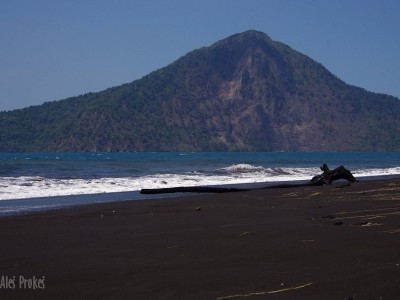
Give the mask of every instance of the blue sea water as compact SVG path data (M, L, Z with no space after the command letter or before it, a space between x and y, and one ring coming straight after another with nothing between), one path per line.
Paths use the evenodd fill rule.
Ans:
M130 153L0 153L0 205L0 215L72 205L91 203L102 201L131 200L146 198L138 192L143 188L152 188L201 185L270 184L274 182L308 180L321 173L319 166L326 162L331 169L344 164L356 177L400 175L400 153L396 152L374 153L362 152L193 152L132 152Z

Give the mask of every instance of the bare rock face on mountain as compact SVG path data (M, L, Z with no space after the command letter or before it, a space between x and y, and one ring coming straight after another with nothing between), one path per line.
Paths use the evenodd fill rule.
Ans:
M372 93L360 88L348 85L329 72L321 64L260 32L249 31L226 38L208 47L195 50L167 66L131 83L97 92L15 111L0 113L0 151L287 151L400 150L400 103L398 99L387 95Z

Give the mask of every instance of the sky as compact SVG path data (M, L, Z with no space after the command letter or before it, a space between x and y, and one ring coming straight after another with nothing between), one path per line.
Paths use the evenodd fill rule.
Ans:
M210 45L231 35L252 29L264 32L274 40L282 42L322 64L335 75L346 82L374 92L389 94L400 98L400 1L394 0L142 0L0 0L0 112L17 109L92 92L96 92L136 80L151 72L168 65L192 50Z

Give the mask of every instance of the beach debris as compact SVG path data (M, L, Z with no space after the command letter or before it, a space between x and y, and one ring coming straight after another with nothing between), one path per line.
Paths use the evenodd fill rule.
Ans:
M216 187L198 186L191 186L187 187L177 187L165 188L145 189L141 189L140 193L143 194L153 194L174 193L225 193L230 192L249 191L249 189L231 188Z
M381 231L381 233L386 233L395 234L400 233L400 228L396 229L392 229L384 231Z
M334 224L335 226L339 226L345 224L341 221L336 221Z
M223 225L219 226L221 227L231 227L235 225L233 224L225 224Z
M335 219L336 217L332 215L328 215L322 218L331 219Z
M244 232L239 235L240 236L244 236L249 235L249 232Z
M201 209L201 207L199 206L197 207L196 207L195 211L200 211Z
M311 194L310 197L312 197L317 196L323 194L320 192L315 192Z
M400 215L400 211L396 211L394 212L383 213L371 214L364 215L346 216L342 216L338 215L334 218L337 219L363 219L384 218L387 216L396 215ZM381 210L386 210L384 209L376 209L376 211ZM347 214L351 214L353 213L352 212L348 212ZM343 212L340 214L344 214ZM358 213L357 212L353 212L354 213ZM365 210L368 211L370 210ZM397 207L396 209L398 209ZM372 209L371 211L373 211Z
M290 192L292 193L284 194L284 196L286 196L294 197L298 196L298 193L294 192Z
M326 163L325 163L319 168L324 172L320 175L315 176L311 179L311 183L315 182L315 185L325 185L323 184L329 185L334 181L341 179L344 179L348 181L354 183L359 181L352 175L352 173L343 166L340 166L334 169L335 170L330 170Z
M313 186L330 185L332 182L340 179L344 179L348 181L353 183L358 181L352 174L352 173L343 166L340 166L331 171L325 162L320 168L324 172L320 175L314 176L309 182L300 184L281 184L252 189L232 188L217 187L201 186L177 187L165 188L145 189L141 189L140 194L151 194L174 193L183 193L187 192L196 193L217 193L240 192L254 190L258 190L276 188L288 188L292 187Z
M255 296L271 294L275 294L299 289L304 288L313 284L314 283L310 282L308 283L281 289L269 291L263 291L253 292L245 294L240 294L218 297L217 300L226 299L241 298Z
M360 226L363 227L378 226L384 225L381 223L376 223L368 221L364 221L360 223Z
M168 246L167 249L170 249L179 248L179 245L171 245L173 246Z
M374 216L367 218L369 220L381 218L385 218L385 216Z

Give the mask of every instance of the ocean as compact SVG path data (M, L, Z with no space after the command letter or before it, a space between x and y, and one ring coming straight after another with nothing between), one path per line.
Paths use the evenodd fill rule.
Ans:
M0 153L0 216L91 203L152 198L154 195L148 196L140 194L140 189L203 185L210 186L222 185L227 186L235 185L260 186L279 182L306 181L321 173L320 166L326 162L331 169L343 165L353 173L356 178L377 177L393 175L400 175L400 152L375 153L361 152L129 152L125 153ZM157 197L168 197L172 195L157 195Z

